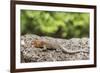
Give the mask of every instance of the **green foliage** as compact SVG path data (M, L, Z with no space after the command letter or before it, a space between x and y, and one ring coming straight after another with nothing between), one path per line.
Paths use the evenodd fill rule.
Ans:
M42 11L26 10L21 10L21 32L22 36L24 34L30 33L34 34L33 33L38 35L42 35L55 37L64 38L80 37L89 37L89 19L90 21L89 17L90 17L89 13L85 13L71 12L62 12L58 11L60 12L52 11Z

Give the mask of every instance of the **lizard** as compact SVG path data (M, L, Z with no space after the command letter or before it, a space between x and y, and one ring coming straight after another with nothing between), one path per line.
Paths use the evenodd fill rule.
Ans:
M65 48L64 45L57 42L52 41L54 40L49 41L47 40L37 39L35 40L34 40L31 42L32 46L38 48L42 48L46 49L49 48L55 49L59 48L62 49L63 52L68 53L73 53L84 52L88 53L89 52L84 49L81 49L73 50Z

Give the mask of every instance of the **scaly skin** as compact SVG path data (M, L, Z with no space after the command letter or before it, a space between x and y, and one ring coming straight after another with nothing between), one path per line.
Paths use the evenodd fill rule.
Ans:
M84 52L88 53L88 51L84 49L80 49L82 48L75 50L73 50L65 48L64 45L59 44L61 43L55 42L53 40L51 41L38 39L31 42L33 43L31 43L34 47L39 48L47 48L45 49L50 48L55 49L59 48L62 49L63 52L68 53L73 53Z

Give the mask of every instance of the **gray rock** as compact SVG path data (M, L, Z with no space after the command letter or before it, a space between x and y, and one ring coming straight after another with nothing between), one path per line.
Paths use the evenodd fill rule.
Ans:
M89 38L78 38L66 39L62 39L50 37L44 36L39 36L32 34L27 34L22 36L21 37L21 51L20 49L21 53L21 61L22 63L33 62L42 62L49 61L47 62L52 61L67 61L82 60L88 60L89 58L89 48L90 50L89 43ZM37 40L35 39L43 40L43 41L51 43L51 44L49 45L53 47L46 47L46 49L45 49L42 47L36 48L38 47L32 47L31 41L32 42L33 40ZM57 45L59 45L64 46L62 47L66 50L68 50L68 52L65 51L65 53L62 48Z

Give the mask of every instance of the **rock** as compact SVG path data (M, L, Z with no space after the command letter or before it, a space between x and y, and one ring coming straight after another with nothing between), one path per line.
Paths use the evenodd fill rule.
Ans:
M89 58L89 48L90 50L89 43L89 38L78 38L66 39L62 39L50 37L44 36L39 36L32 34L28 34L21 36L21 61L22 63L33 62L43 62L48 61L46 62L52 61L50 62L55 61L67 61L82 60L88 60ZM37 40L35 39L44 40L48 42L53 44L51 45L54 46L56 45L58 47L53 47L44 49L43 47L38 47L40 48L34 47L33 47L31 43L33 39L34 40ZM62 45L65 49L69 50L69 52L65 52L57 45L55 44L59 44ZM72 52L70 54L70 51L74 51Z

